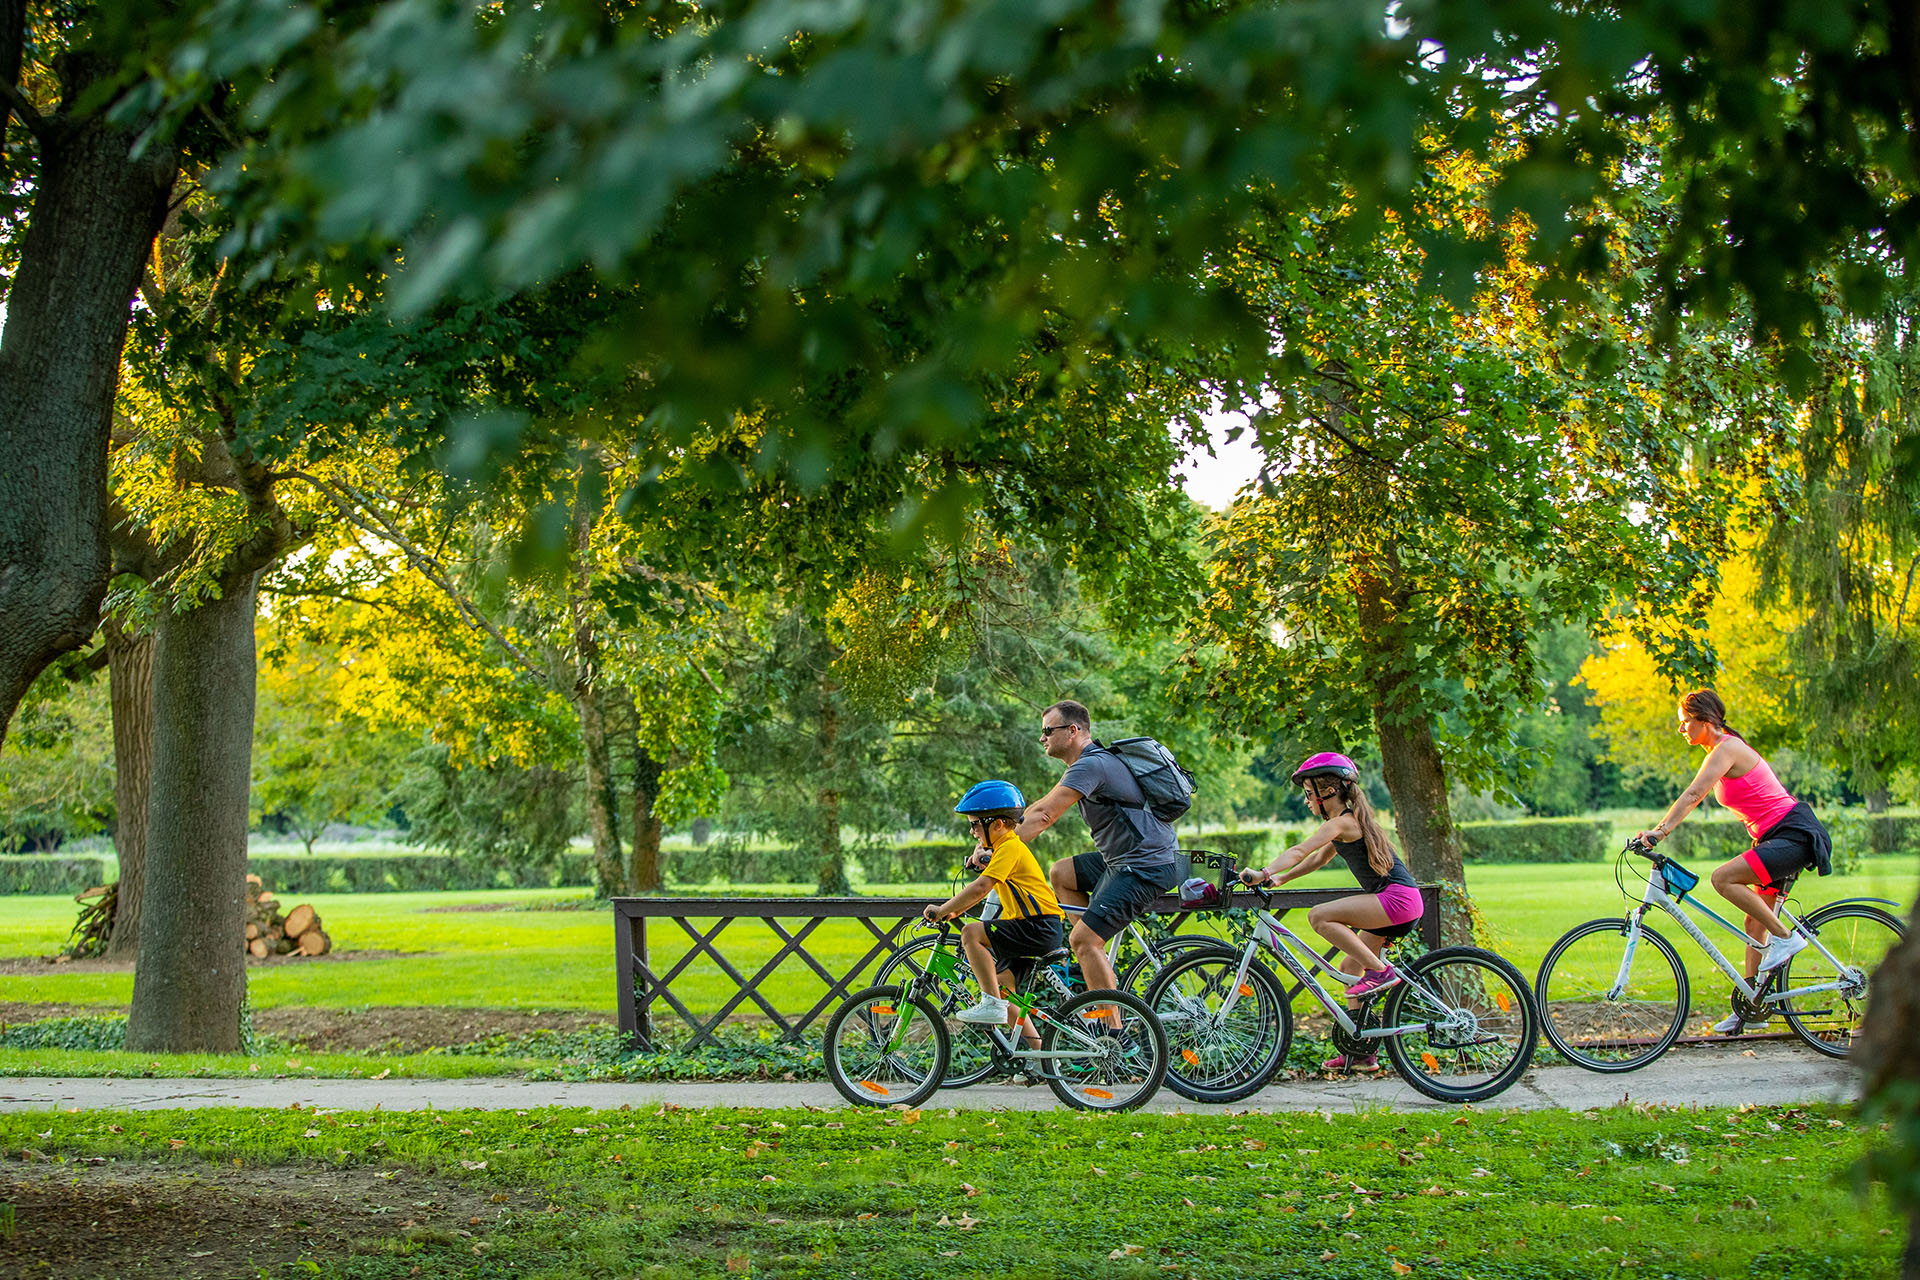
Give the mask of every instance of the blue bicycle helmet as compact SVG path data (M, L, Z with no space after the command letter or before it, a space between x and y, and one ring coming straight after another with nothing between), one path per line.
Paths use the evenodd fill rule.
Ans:
M985 820L1000 817L1017 820L1025 814L1026 802L1020 790L1011 783L1001 780L985 780L969 788L955 808L956 813Z

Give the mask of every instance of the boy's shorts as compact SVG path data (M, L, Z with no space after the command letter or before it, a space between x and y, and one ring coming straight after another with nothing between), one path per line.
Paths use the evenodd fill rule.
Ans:
M1063 920L1058 916L1047 915L1011 920L1000 918L985 923L984 927L996 966L1002 971L1011 970L1021 973L1034 960L1064 946Z

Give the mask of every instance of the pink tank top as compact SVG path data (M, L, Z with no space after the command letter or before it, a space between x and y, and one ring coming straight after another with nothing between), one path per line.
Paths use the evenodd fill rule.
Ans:
M1782 819L1797 803L1794 797L1784 790L1768 763L1763 757L1751 770L1736 779L1724 776L1715 783L1714 793L1719 802L1735 812L1740 817L1752 838L1756 841Z

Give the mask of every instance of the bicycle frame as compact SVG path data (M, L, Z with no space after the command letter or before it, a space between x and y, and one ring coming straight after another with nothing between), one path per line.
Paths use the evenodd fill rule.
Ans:
M1734 984L1736 990L1749 1002L1762 1005L1780 1004L1790 998L1841 990L1850 984L1844 979L1760 994L1773 981L1770 975L1756 989L1691 918L1678 908L1682 902L1705 915L1747 945L1752 945L1748 933L1690 895L1693 886L1683 889L1669 886L1665 872L1669 859L1656 858L1641 903L1627 914L1627 938L1622 960L1607 999L1617 999L1627 984L1633 958L1639 942L1643 918L1649 908L1657 907L1673 918L1706 954L1709 960ZM1821 942L1817 932L1792 913L1783 902L1773 908L1784 924L1802 932L1836 970L1844 975L1850 971Z
M1349 975L1328 964L1316 954L1313 948L1266 909L1255 911L1256 922L1266 931L1263 937L1256 928L1244 945L1234 980L1234 989L1225 1000L1217 1016L1224 1020L1245 989L1245 976L1258 948L1264 945L1305 990L1310 993L1347 1033L1362 1039L1384 1039L1431 1029L1434 1024L1424 1022L1399 1026L1361 1029L1341 1002L1333 998L1313 975L1313 970L1323 971L1345 987L1359 981L1361 975ZM1403 973L1402 981L1421 991L1433 1005L1444 1008L1445 1004L1418 983L1412 974ZM1305 952L1305 965L1295 951L1295 947Z
M1105 1052L1093 1037L1053 1016L1051 1011L1042 1006L1035 992L1011 994L1007 1002L1019 1011L1020 1019L1036 1027L1044 1022L1058 1027L1081 1047L1082 1052L1025 1048L1023 1042L1015 1040L1023 1046L1011 1049L997 1044L998 1051L1010 1058L1021 1059L1043 1058L1052 1061L1103 1057ZM943 926L938 941L928 957L923 973L911 979L906 988L908 1013L904 1014L887 1047L890 1052L903 1040L911 1017L912 999L921 995L920 985L929 976L951 981L957 977L960 958L956 951L948 950L947 942L953 935Z

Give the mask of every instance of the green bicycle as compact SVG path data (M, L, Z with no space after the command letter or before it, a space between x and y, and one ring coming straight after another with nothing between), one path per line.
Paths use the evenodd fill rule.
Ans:
M1032 1064L1062 1102L1075 1109L1121 1111L1136 1108L1151 1098L1166 1075L1168 1051L1164 1028L1142 999L1124 991L1067 992L1043 980L1010 997L1022 1020L1039 1032L1040 1048L1028 1048L1010 1028L978 1038L1002 1070L1014 1064ZM928 997L943 984L959 984L960 957L953 948L951 927L944 923L921 968L903 983L879 985L854 993L828 1020L824 1048L829 1077L842 1097L857 1106L921 1105L941 1087L951 1061L952 1041L944 1015ZM1052 967L1042 962L1035 973L1050 974Z

